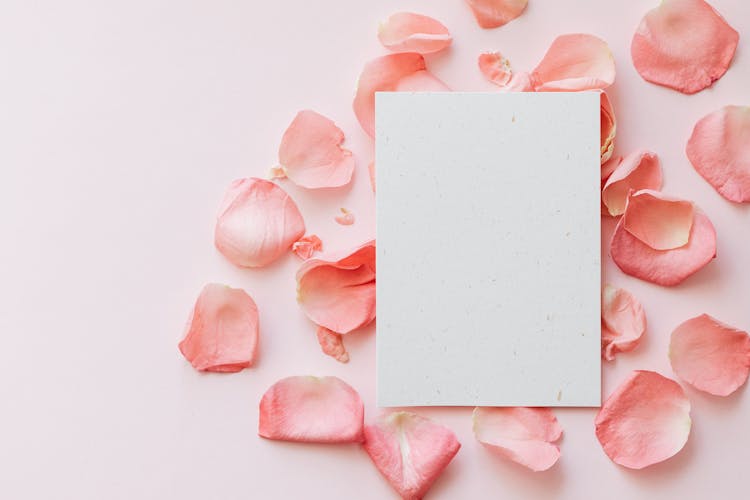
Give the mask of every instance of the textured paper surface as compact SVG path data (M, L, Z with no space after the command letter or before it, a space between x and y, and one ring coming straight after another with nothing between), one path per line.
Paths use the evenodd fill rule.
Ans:
M376 97L377 231L377 400L383 406L464 405L516 406L598 406L600 402L600 294L599 95L593 93L379 93Z

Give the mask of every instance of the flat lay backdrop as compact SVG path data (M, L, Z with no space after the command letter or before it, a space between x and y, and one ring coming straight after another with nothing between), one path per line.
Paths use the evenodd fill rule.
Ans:
M493 91L475 66L479 52L499 49L517 70L532 69L557 34L588 31L607 40L616 58L618 75L611 93L618 120L616 155L647 147L661 155L665 174L664 191L693 200L710 216L718 232L718 259L676 288L662 288L624 276L606 256L606 280L633 292L643 302L649 322L648 335L637 350L603 366L603 389L606 397L632 369L652 369L673 377L667 358L668 335L681 321L704 312L746 330L750 328L750 207L727 203L691 168L683 149L695 120L725 104L750 104L750 4L739 0L711 0L740 34L740 45L729 72L711 88L691 97L643 82L630 64L629 43L640 17L658 1L532 0L523 16L498 30L480 30L463 0L315 0L246 1L232 0L39 1L5 0L0 6L0 356L0 497L18 499L171 499L391 498L395 495L359 446L304 445L264 441L257 437L257 406L263 391L279 378L294 374L336 374L354 386L365 400L367 419L375 415L374 326L345 338L352 360L345 366L319 353L313 326L296 306L293 274L300 262L292 254L264 270L235 269L212 248L213 216L225 188L233 178L263 174L274 164L281 135L297 111L309 107L337 121L360 163L352 186L335 192L308 192L284 183L305 215L309 232L318 234L329 249L358 244L374 232L374 204L365 169L374 149L350 110L356 79L365 61L385 52L376 39L376 24L393 12L407 10L434 16L448 26L455 38L451 50L427 57L428 68L454 90ZM418 410L455 430L464 447L428 495L432 498L736 498L746 492L750 443L750 398L746 387L726 399L687 390L692 403L693 430L685 449L671 460L642 471L629 471L611 463L594 436L595 409L557 409L564 432L561 461L550 471L536 474L494 457L473 439L469 408ZM245 288L256 300L261 313L261 347L257 367L232 376L196 373L176 350L187 315L203 283L214 281ZM344 206L357 216L354 226L338 226L332 218ZM603 222L603 242L612 234L612 221Z

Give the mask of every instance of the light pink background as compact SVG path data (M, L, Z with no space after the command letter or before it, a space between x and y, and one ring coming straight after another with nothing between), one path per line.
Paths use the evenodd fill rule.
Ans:
M606 259L607 280L631 290L643 301L649 320L648 336L637 351L604 365L604 392L607 396L631 369L646 368L672 376L666 355L669 333L681 321L704 312L746 329L750 328L750 210L724 201L691 169L683 148L696 119L725 104L750 104L750 4L737 0L712 0L742 37L732 68L713 88L690 97L643 82L630 65L629 42L639 18L658 1L532 0L524 16L499 30L480 30L462 1L394 0L304 0L271 2L144 0L126 2L5 0L0 11L0 224L4 240L0 248L0 496L15 499L106 499L390 498L395 495L358 446L301 445L264 441L256 436L258 399L271 383L290 374L336 374L360 391L369 417L375 415L373 327L346 337L352 361L344 366L320 354L312 326L295 304L293 273L299 263L292 255L265 270L237 270L220 257L212 246L213 217L223 190L233 178L264 174L275 162L279 138L297 110L309 107L331 117L347 132L347 144L360 161L353 187L325 194L288 187L305 214L309 230L320 235L329 249L362 241L374 231L373 199L365 171L373 146L358 126L350 107L357 76L366 60L384 53L375 36L377 22L396 10L411 10L435 16L450 28L456 40L449 52L428 58L429 68L455 90L493 90L476 69L476 56L483 50L501 50L517 69L531 69L557 34L586 31L606 38L616 56L618 75L612 94L618 118L617 154L648 147L663 158L666 192L695 200L713 220L718 233L718 258L681 286L668 290L624 276ZM534 474L492 456L472 438L469 408L419 410L454 429L464 446L430 493L431 498L732 498L746 493L750 439L750 399L745 388L730 398L714 398L686 389L693 404L693 431L685 449L673 459L638 473L618 467L605 457L593 433L594 409L556 410L565 431L560 462L547 473ZM260 305L262 328L261 354L256 368L234 375L201 375L184 362L176 347L189 310L202 285L211 280L246 288ZM352 209L358 222L342 228L332 220L339 207Z

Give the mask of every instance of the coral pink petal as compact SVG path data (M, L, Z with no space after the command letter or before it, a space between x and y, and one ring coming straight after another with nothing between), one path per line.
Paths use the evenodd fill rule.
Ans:
M604 187L604 184L609 177L619 165L622 161L623 157L614 157L602 164L601 168L601 172L602 188ZM604 212L608 214L608 209Z
M318 325L316 333L317 338L323 352L327 355L332 357L338 361L346 364L350 359L343 342L343 336L324 327Z
M356 163L351 151L340 147L344 140L344 133L330 119L312 110L303 110L298 113L283 135L279 151L279 161L287 177L296 184L309 189L341 187L350 182Z
M292 251L298 256L304 260L309 259L314 253L314 252L322 250L322 242L317 235L308 235L310 236L305 236L292 245Z
M604 451L613 462L632 469L640 469L665 460L679 452L686 443L691 429L690 404L683 389L678 383L655 372L639 370L633 372L609 397L604 403L595 420L596 435Z
M658 156L654 153L647 151L637 151L624 157L608 179L602 191L602 201L608 209L609 215L616 216L623 214L625 210L625 206L628 201L629 192L645 189L658 190L662 185L662 171ZM685 233L686 237L689 230L689 224Z
M373 138L375 134L374 114L375 106L375 91L398 91L447 90L446 86L436 78L426 71L425 61L421 54L414 52L406 52L387 55L374 59L366 64L359 78L356 94L353 103L353 108L356 116L365 132Z
M195 304L188 322L184 338L179 345L180 351L195 369L202 371L221 372L237 372L252 365L255 359L259 335L259 326L258 311L255 303L251 297L241 289L235 289L219 284L209 284L204 287Z
M600 99L600 153L601 163L604 164L610 159L614 149L614 141L616 134L616 117L609 98L606 92L602 91Z
M350 225L354 224L355 220L354 214L345 208L341 208L340 211L341 213L334 217L336 222L341 225Z
M623 227L631 234L655 250L668 250L678 248L687 244L694 218L694 207L692 202L668 196L656 191L648 189L643 189L628 195L627 206L623 218ZM661 182L660 170L652 173L645 172L640 176L644 185L649 182L655 185ZM619 172L615 171L610 180ZM634 186L630 189L638 188Z
M686 148L687 156L698 173L723 196L730 201L741 203L750 202L750 106L727 106L702 118L695 126Z
M375 193L376 189L376 176L375 163L373 160L368 166L368 170L371 187L373 193Z
M478 67L487 80L502 87L508 85L512 76L512 72L510 64L507 58L503 57L498 51L491 53L482 53L478 58Z
M611 85L615 78L615 68L613 56L606 42L595 36L587 34L566 34L556 38L539 64L532 72L532 82L536 91L577 91L595 89L603 89Z
M750 372L750 337L746 332L720 322L706 313L681 323L672 333L669 351L669 356L673 370L682 379L696 388L717 396L726 396L732 393L745 383Z
M437 52L446 48L451 44L452 38L447 28L440 22L430 17L414 13L400 12L392 15L379 28L378 37L383 46L394 52L414 52L425 54Z
M521 15L527 6L528 0L466 0L472 11L479 26L485 29L496 28L504 25Z
M562 430L553 412L547 408L504 407L476 407L473 413L473 430L478 441L507 458L535 471L545 471L556 463L560 455L559 447L553 443L562 436Z
M335 332L344 334L370 323L375 317L375 285L376 281L375 241L372 240L352 250L336 255L322 256L305 261L297 272L297 300L305 314L314 322Z
M382 414L372 425L366 426L364 447L378 469L403 499L414 500L422 498L459 450L460 444L451 430L428 419L413 413L400 411Z
M266 391L260 402L259 435L266 439L314 443L351 443L362 442L364 438L363 428L364 410L363 404L357 391L337 377L292 376L278 381Z
M613 360L616 353L631 351L637 347L646 329L646 318L641 303L631 294L627 290L606 285L602 291L602 357L607 360Z
M739 35L721 16L714 8L703 0L662 0L660 4L645 15L637 29L631 43L631 55L635 68L644 80L689 94L695 93L710 86L726 72L732 60L738 43Z
M282 188L270 181L257 178L233 180L220 206L215 229L215 247L233 264L243 267L261 267L269 264L281 257L305 232L304 220L293 200Z

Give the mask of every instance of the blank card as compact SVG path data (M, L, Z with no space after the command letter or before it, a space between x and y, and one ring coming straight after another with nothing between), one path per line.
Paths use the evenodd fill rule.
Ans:
M377 398L379 406L461 405L508 406L600 406L600 169L599 150L600 108L599 93L381 93L376 93L377 245Z

